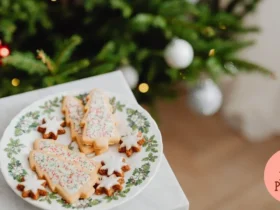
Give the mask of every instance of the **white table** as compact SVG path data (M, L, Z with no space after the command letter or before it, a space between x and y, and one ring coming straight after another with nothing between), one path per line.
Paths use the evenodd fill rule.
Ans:
M1 137L6 127L10 121L20 110L34 101L51 94L63 91L82 89L101 88L124 95L132 102L136 102L136 99L128 86L121 72L115 72L106 74L81 80L47 88L21 94L0 99L0 135ZM173 210L189 210L189 203L168 163L164 156L159 171L147 188L141 193L133 199L118 207L113 209L114 210ZM37 209L18 197L9 187L5 181L1 173L0 174L0 209L7 210L33 210Z

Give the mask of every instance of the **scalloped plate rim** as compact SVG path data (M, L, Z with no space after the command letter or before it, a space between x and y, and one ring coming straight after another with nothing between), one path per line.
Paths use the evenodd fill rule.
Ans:
M0 162L1 172L5 180L9 187L13 190L16 195L33 206L43 209L43 207L36 202L36 200L29 199L25 199L20 195L16 189L11 186L8 180L8 173L4 172L4 167L2 167L3 163L2 164L3 158L1 158L4 153L3 142L4 137L8 134L8 129L14 121L18 120L19 116L23 115L32 106L34 106L41 101L49 99L59 95L64 96L68 94L74 95L88 92L93 89L74 89L76 90L64 91L47 95L33 102L22 109L14 116L4 131L0 141ZM116 207L121 205L131 200L141 193L151 182L157 173L162 162L163 154L163 147L162 136L159 128L157 124L150 114L136 102L129 102L123 94L115 93L102 88L106 93L109 93L123 99L123 101L130 105L135 106L143 112L149 117L149 121L154 125L157 132L159 136L158 142L160 143L160 150L158 154L158 158L157 163L153 171L149 174L148 179L144 184L140 185L142 187L136 186L139 190L131 196L123 198L119 203L112 203L111 206L105 207L101 210L109 210ZM94 210L98 209L98 206L93 206L94 207L85 208L89 210ZM65 209L64 207L60 209ZM47 208L50 210L52 209Z

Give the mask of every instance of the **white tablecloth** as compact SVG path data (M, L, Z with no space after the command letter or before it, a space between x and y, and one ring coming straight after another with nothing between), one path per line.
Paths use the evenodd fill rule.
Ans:
M0 99L0 135L1 137L6 127L10 121L20 110L34 101L51 94L64 91L81 89L102 88L123 95L132 102L136 102L136 99L128 86L121 72L114 72L112 73L106 74L81 80L34 91L21 94ZM168 163L164 156L158 173L147 187L141 193L131 200L113 210L189 210L189 203ZM30 210L37 209L18 197L9 187L0 173L0 210Z

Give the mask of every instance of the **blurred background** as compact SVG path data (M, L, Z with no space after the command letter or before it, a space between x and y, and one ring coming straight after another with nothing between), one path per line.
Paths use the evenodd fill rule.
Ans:
M174 171L194 210L279 209L279 203L268 194L263 182L263 173L266 162L280 147L279 137L280 127L280 85L279 81L280 51L279 39L280 35L279 8L280 2L275 0L134 0L0 0L0 98L20 93L118 70L122 71L128 83L138 100L157 120L164 137L164 152Z

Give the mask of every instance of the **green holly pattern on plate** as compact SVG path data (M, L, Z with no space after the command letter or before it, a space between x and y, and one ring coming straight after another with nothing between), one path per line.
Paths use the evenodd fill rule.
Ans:
M144 135L145 143L144 142L143 147L145 147L145 151L147 152L151 152L150 151L154 153L158 152L157 148L158 146L157 140L155 139L155 135L152 135L149 139L148 136Z
M145 157L141 159L142 163L139 168L134 168L130 177L128 177L126 182L123 187L123 190L119 192L115 192L112 196L100 196L100 199L96 199L91 197L87 199L82 199L73 204L68 204L56 193L51 192L46 196L40 197L38 201L42 202L46 202L51 205L54 202L61 204L63 208L74 209L83 209L101 204L103 202L109 203L126 197L134 186L139 186L148 178L151 171L151 164L155 162L158 158L158 142L156 139L155 135L148 136L150 128L150 123L147 118L139 111L126 106L125 104L118 101L116 97L111 97L109 101L113 108L113 113L119 112L126 115L126 119L129 125L132 129L141 131L144 135L145 142L143 145L143 150ZM42 116L53 114L56 110L60 109L62 101L62 97L54 97L56 98L44 102L43 105L39 106L39 110L35 110L31 112L28 112L21 117L15 127L14 135L18 137L19 136L30 133L32 131L36 131L36 129ZM28 173L22 166L22 163L16 158L25 146L20 140L19 138L10 138L9 142L4 150L9 158L8 169L9 174L13 177L14 180L21 181L23 177ZM78 98L82 100L86 104L86 97L88 93L83 93L76 96ZM75 149L71 143L68 148Z
M154 153L149 153L148 157L143 158L142 161L146 161L155 162L155 160L159 157L157 156L152 154Z
M133 186L137 186L141 184L146 178L150 172L150 163L147 163L143 164L140 168L136 168L133 172L133 174L128 180L126 184L126 186L127 188Z
M26 147L18 141L20 140L18 139L16 139L10 138L10 141L7 146L4 150L6 153L7 151L7 154L8 158L12 158L12 156L17 154L22 150L20 149Z
M27 173L25 169L24 170L20 161L15 159L13 156L8 164L8 170L9 174L14 178L12 179L19 181L19 183L22 179Z
M122 104L118 101L117 101L115 97L113 97L109 99L109 103L112 105L113 109L113 114L117 111L122 112L125 106L125 104Z
M86 102L86 98L88 94L89 93L81 93L83 94L79 94L79 95L75 97L77 98L81 100L82 100L82 101L85 106Z
M150 124L146 117L140 112L138 110L130 109L132 108L128 108L126 109L127 117L127 121L129 122L129 126L134 130L139 130L143 133L148 133L149 131Z
M19 136L26 133L30 133L31 131L36 129L39 124L38 118L39 120L40 112L38 111L34 111L36 112L29 112L25 114L25 115L21 117L19 121L15 127L15 136Z
M75 203L73 204L66 203L63 199L62 200L61 198L56 201L61 204L62 204L63 207L71 209L83 209L98 205L98 203L99 205L102 201L98 199L87 198L89 199L81 199Z
M56 110L54 109L60 107L61 102L62 98L56 97L52 100L49 100L44 103L44 105L38 107L41 108L43 110L43 114L50 114Z
M45 201L49 203L50 205L52 202L52 200L62 199L60 197L59 198L57 193L50 192L52 193L49 193L45 196L40 197L39 200L40 201Z
M122 198L126 197L126 194L129 193L130 189L131 188L127 188L123 190L119 192L120 191L115 192L112 196L107 196L103 198L106 200L108 201L106 202L110 202L114 200L117 200L121 197Z

